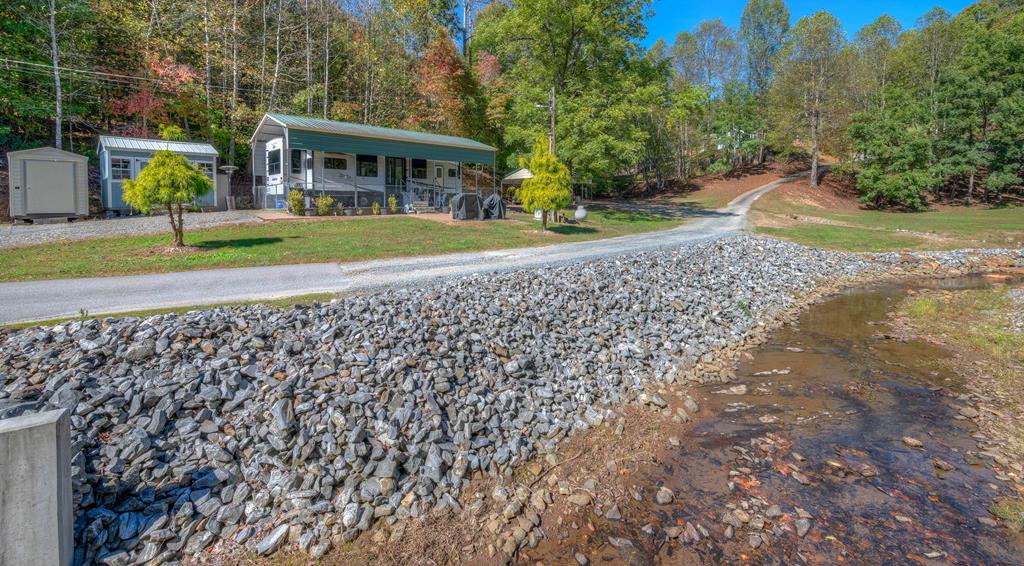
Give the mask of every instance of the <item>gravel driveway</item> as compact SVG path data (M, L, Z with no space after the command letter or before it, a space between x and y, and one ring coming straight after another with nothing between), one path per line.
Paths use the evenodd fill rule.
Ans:
M80 240L116 236L169 232L169 221L165 215L157 215L95 220L87 220L57 224L21 225L9 225L0 227L0 249L65 240ZM255 211L225 211L223 212L189 213L185 214L185 225L187 230L207 228L223 225L258 222Z
M262 300L318 293L342 293L368 291L390 287L415 286L431 281L479 273L498 272L531 267L556 266L587 259L632 254L716 238L743 231L749 206L760 196L783 183L798 178L790 176L760 187L741 196L723 208L695 219L674 229L599 240L535 247L345 263L321 263L206 270L145 275L0 283L0 324L77 316L82 309L94 315L135 310L180 307Z

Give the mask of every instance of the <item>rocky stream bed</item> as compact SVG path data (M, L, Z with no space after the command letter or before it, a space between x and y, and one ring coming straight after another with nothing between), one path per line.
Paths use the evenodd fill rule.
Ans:
M254 305L138 318L110 318L0 332L0 418L57 407L70 410L72 426L76 564L164 564L240 546L253 555L270 555L286 547L316 558L372 528L462 508L471 478L508 478L524 463L553 453L563 440L613 419L634 403L666 408L669 403L655 391L659 384L727 382L739 348L821 287L921 270L962 271L980 268L994 257L1003 262L1024 262L1022 251L948 252L928 255L835 253L742 235L632 256L441 281L419 290L394 290L283 310ZM537 541L535 530L552 493L511 491L493 516L491 555L506 559ZM692 397L674 411L680 421L699 408Z

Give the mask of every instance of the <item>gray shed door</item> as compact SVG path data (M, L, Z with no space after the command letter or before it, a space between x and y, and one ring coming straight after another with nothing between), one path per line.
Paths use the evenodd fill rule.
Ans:
M75 200L75 190L74 163L66 162L28 160L25 162L26 176L27 214L58 214L65 213L72 214L76 213Z

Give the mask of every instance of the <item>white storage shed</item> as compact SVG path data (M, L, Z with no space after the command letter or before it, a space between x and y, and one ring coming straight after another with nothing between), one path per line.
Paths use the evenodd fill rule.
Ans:
M8 152L9 172L9 192L10 214L11 218L28 219L35 218L84 217L89 215L88 174L88 160L85 156L49 147L43 147L26 150Z

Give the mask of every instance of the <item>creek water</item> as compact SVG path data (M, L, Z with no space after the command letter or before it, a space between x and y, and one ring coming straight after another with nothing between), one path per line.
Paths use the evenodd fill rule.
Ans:
M948 353L924 342L892 340L884 320L911 289L984 287L994 280L978 276L873 286L850 290L808 309L795 324L779 330L738 367L736 383L746 385L746 391L710 386L693 392L701 401L700 417L679 435L679 442L655 465L644 466L623 480L627 484L649 487L641 501L630 500L621 506L623 519L615 522L592 513L585 519L593 528L547 529L548 535L529 555L548 564L573 564L576 551L586 555L591 564L1024 564L1024 538L1003 527L982 524L995 498L1011 494L1013 485L997 479L994 471L971 455L978 450L973 422L957 415L962 382L939 363ZM699 541L666 541L665 529L692 524ZM669 505L657 505L650 495L657 486L672 487L676 499ZM723 512L747 518L727 535ZM919 440L924 447L910 447L903 437ZM801 537L797 527L811 526Z

